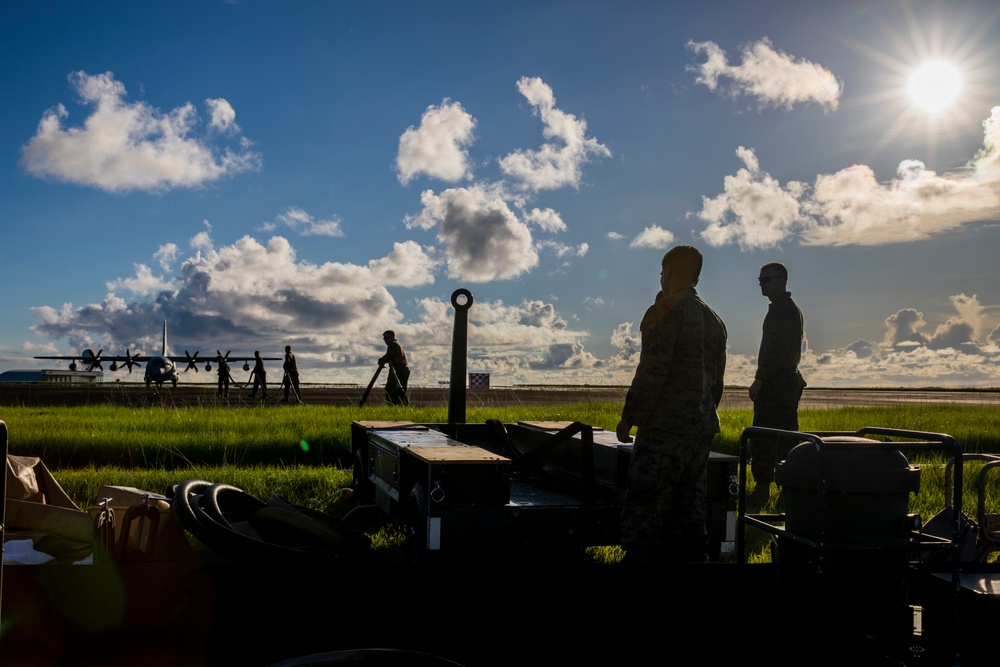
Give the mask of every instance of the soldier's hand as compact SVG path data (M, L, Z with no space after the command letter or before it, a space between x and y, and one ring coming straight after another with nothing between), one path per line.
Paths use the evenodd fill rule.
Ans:
M755 378L749 388L749 396L751 400L755 402L759 393L761 385L761 380Z
M630 443L634 441L630 434L632 426L633 425L621 419L616 428L617 439L623 443Z

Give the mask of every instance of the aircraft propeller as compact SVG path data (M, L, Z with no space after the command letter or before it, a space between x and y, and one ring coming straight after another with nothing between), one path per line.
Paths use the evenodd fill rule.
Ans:
M101 349L94 355L87 360L90 370L96 368L102 371L104 370L102 365L101 360L103 349Z
M187 367L185 368L185 372L192 369L198 372L198 368L196 364L199 351L196 350L193 356L185 349L185 354L187 363ZM207 366L205 370L210 370Z
M127 368L130 374L134 365L139 365L135 358L139 355L131 356L129 348L126 348L126 358L124 363ZM114 368L111 369L114 370Z

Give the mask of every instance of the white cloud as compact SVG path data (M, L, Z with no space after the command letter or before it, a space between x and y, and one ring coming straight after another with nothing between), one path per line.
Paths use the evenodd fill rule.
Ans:
M746 166L734 175L724 177L724 191L714 198L702 197L702 208L697 215L709 224L700 236L712 245L717 246L736 241L743 249L772 247L782 241L795 229L802 226L804 218L801 213L798 198L800 191L798 184L790 183L788 189L782 188L778 181L765 172L761 172L754 152L741 146L736 153Z
M619 241L624 239L626 237L622 234L617 232L611 231L606 234L606 237L610 240L615 241Z
M21 165L30 173L114 192L125 192L134 190L161 191L181 187L193 188L238 173L260 169L262 156L247 149L243 142L236 148L216 148L203 139L192 135L199 117L190 102L165 114L142 102L129 103L125 100L126 88L109 72L93 76L81 71L70 75L70 83L84 103L93 107L93 111L80 127L64 127L63 122L70 114L62 104L44 114L35 135L22 149ZM233 109L224 99L209 100L211 128L237 130Z
M523 304L523 308L520 320L520 324L531 326L540 327L552 326L555 323L559 329L565 328L566 324L563 320L557 319L555 308L552 304L536 301L527 301Z
M433 271L437 264L431 253L413 241L396 242L392 250L386 257L369 261L368 266L374 280L383 284L393 286L414 286L430 284L434 283Z
M289 340L295 340L313 355L328 359L333 349L341 363L355 359L370 338L377 346L380 331L403 318L389 289L433 283L434 260L414 242L397 243L387 256L370 261L367 266L333 262L314 264L298 260L291 244L280 236L271 237L265 245L248 235L232 244L215 249L211 239L204 239L195 254L184 261L172 283L154 278L146 265L135 264L135 275L110 281L108 289L127 289L136 297L128 300L111 292L101 303L76 308L67 303L60 309L43 306L33 310L42 321L32 329L40 334L69 340L77 350L96 339L113 348L142 343L147 352L159 348L159 322L167 318L174 344L238 349L251 345L279 350Z
M1000 112L998 106L985 124L984 148L977 154L971 170L953 174L937 175L918 160L905 160L900 163L895 178L886 183L878 182L872 169L865 165L853 165L833 174L819 174L811 187L793 180L784 186L760 167L753 149L739 147L737 154L746 167L725 178L722 192L713 198L703 197L701 210L695 214L708 224L700 236L713 246L738 243L744 249L772 247L792 238L803 245L877 245L923 240L970 223L994 219L1000 214L1000 171L997 154Z
M429 106L423 114L419 128L410 127L400 136L396 165L399 180L404 186L417 176L422 174L449 182L454 182L471 177L472 171L469 163L468 146L472 143L476 120L458 103L445 99L440 106Z
M206 99L206 105L210 112L210 126L220 131L234 131L238 132L240 128L235 121L236 114L235 111L228 101L222 98Z
M996 187L1000 181L992 183L970 175L940 176L925 168L922 162L909 160L900 163L896 178L886 184L878 183L869 167L861 165L852 166L835 174L818 176L811 193L803 202L803 209L811 216L801 233L804 245L876 245L925 239L970 222L990 218L1000 212L1000 200Z
M550 208L541 209L534 208L525 214L525 221L529 223L538 225L542 230L550 232L559 232L566 231L567 227L565 223L557 212Z
M189 244L192 249L204 251L211 251L213 248L213 242L210 234L210 230L206 231L200 232L189 240Z
M169 271L173 262L177 259L179 252L179 247L173 243L167 243L160 246L154 254L154 259L156 259L161 267L165 271Z
M583 243L576 245L572 245L554 241L541 241L535 245L539 250L550 252L558 258L563 259L567 259L583 257L589 252L589 244Z
M934 326L933 333L925 333L930 326L922 312L914 308L903 308L885 319L886 334L881 342L856 341L841 349L818 354L806 349L801 366L808 382L813 386L935 386L950 387L995 386L1000 375L1000 352L991 334L981 341L976 331L986 331L984 309L976 297L961 294L950 297L957 314ZM741 378L727 372L727 382L742 382Z
M325 219L317 219L299 207L289 207L277 216L277 221L287 226L303 236L315 235L319 236L340 237L344 236L341 226L342 222L338 216L334 215Z
M537 369L591 369L602 365L601 361L591 353L586 351L582 343L573 342L550 345L543 356L532 362L531 367Z
M756 98L761 105L791 109L795 104L813 102L833 111L837 108L842 90L842 86L831 72L822 66L774 49L769 40L765 38L744 47L742 52L743 62L739 65L730 65L723 50L713 42L688 42L687 47L697 54L706 56L706 61L696 66L688 66L687 70L697 72L696 82L703 84L713 91L719 89L721 79L729 79L733 84L727 89L734 97L745 95Z
M474 282L513 278L530 270L538 265L538 254L533 246L531 233L527 225L520 221L504 200L494 192L478 186L467 188L451 188L438 195L427 189L422 195L423 210L417 216L407 219L407 226L425 229L437 228L437 238L445 245L445 256L449 277Z
M641 335L637 332L633 332L634 322L626 322L617 326L612 333L611 338L611 342L614 347L620 350L620 356L624 359L637 364L638 359L638 355L641 349Z
M128 278L120 278L107 284L107 288L112 291L117 288L124 288L141 297L172 291L175 287L173 283L162 276L154 276L151 269L144 264L138 263L132 265L135 270L135 276Z
M674 242L675 238L673 233L657 225L654 225L646 228L630 242L629 248L636 248L663 249L668 247Z
M533 190L555 189L566 186L578 187L582 178L582 165L594 157L607 157L611 155L610 150L594 138L586 136L587 122L557 108L552 89L539 78L522 77L518 82L518 89L531 105L534 113L540 117L544 125L543 136L550 141L537 150L519 150L500 159L500 167L504 174L521 182L524 187Z

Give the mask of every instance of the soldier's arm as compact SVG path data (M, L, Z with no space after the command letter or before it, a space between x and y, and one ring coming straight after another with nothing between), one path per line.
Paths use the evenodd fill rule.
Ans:
M639 361L634 378L627 393L622 419L633 425L642 425L655 408L663 385L663 379L668 376L673 362L673 352L681 323L675 310L666 314L653 328L648 335L643 335Z

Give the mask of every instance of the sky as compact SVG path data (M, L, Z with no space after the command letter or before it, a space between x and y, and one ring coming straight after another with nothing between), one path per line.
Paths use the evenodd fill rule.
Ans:
M695 245L706 258L697 291L728 325L727 385L750 384L767 303L755 279L762 264L779 260L789 268L788 288L804 313L806 337L801 369L810 386L1000 387L1000 5L994 1L850 0L817 3L777 0L671 2L372 0L101 2L36 2L0 5L0 89L4 90L0 134L0 277L4 285L0 338L0 370L62 367L37 355L160 353L162 321L169 323L169 353L279 356L291 344L304 383L368 383L385 348L380 333L392 328L408 354L412 386L435 386L449 380L455 289L469 289L468 371L490 372L492 384L628 384L638 362L640 320L657 293L661 257L674 244ZM212 381L203 370L181 380Z

